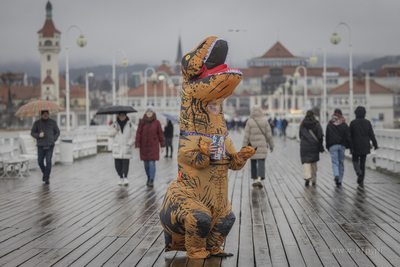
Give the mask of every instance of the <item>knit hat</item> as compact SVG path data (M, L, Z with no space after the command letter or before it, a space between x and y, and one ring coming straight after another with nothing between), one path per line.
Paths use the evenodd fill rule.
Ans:
M49 115L49 111L47 110L42 110L41 113L42 116L46 111Z
M356 118L365 118L366 113L366 109L362 106L358 106L354 112L356 116Z
M146 113L149 109L150 110L154 113L155 113L155 110L153 106L147 106L146 109Z

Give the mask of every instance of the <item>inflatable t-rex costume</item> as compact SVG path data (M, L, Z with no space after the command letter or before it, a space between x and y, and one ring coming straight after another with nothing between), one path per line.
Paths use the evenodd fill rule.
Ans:
M228 169L239 170L243 168L248 158L254 155L255 151L251 146L243 147L238 154L228 134L222 108L222 101L232 93L241 80L242 73L236 69L228 68L225 63L228 51L228 45L226 40L213 36L205 39L192 51L183 56L181 61L183 79L181 105L180 129L181 133L179 141L178 156L178 180L171 183L168 189L161 209L160 216L165 236L165 251L176 250L187 251L187 258L207 258L211 255L218 256L232 256L220 248L234 223L236 217L231 210L231 205L228 199ZM219 160L211 159L207 149L212 142L212 135L225 136L225 156ZM219 103L220 110L218 114L213 114L208 109L209 102Z

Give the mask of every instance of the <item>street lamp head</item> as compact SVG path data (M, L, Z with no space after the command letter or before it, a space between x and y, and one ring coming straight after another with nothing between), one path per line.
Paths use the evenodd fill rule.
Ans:
M167 78L163 75L161 75L157 78L161 81L163 81Z
M296 71L293 76L293 77L297 79L301 77L300 73L297 71Z
M81 47L82 47L86 46L87 42L87 40L82 34L77 40L77 42L76 40L78 46Z
M311 65L314 65L318 63L318 58L314 55L311 57L310 57L309 61Z
M153 73L150 78L152 82L157 82L158 78L158 75L155 73Z
M91 71L90 73L87 73L87 76L90 78L94 77L94 75Z
M291 84L290 83L289 81L286 81L284 85L286 88L289 88Z
M171 82L168 84L169 89L171 89L171 90L175 88L174 84Z
M337 45L335 44L339 44L341 40L340 36L335 32L334 32L330 38L331 43Z
M124 58L123 60L122 58L121 65L121 66L126 67L130 64L129 63L128 59Z

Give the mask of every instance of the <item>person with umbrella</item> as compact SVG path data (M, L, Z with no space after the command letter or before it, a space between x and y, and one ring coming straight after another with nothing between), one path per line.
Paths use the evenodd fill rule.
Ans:
M123 185L127 186L129 183L127 176L129 171L129 167L130 159L132 156L132 147L134 143L134 127L127 116L127 111L119 111L117 120L111 124L109 132L109 136L113 138L113 148L112 155L115 161L115 167L120 179L118 183L119 186Z
M49 184L52 163L52 159L53 151L55 143L60 135L60 131L57 125L57 122L49 118L49 110L41 110L41 119L36 121L35 122L31 130L31 136L37 140L38 154L38 163L43 174L42 180L45 184ZM47 161L45 166L44 161Z
M144 163L145 169L147 176L147 185L153 188L156 169L155 162L157 160L159 160L159 148L161 145L161 153L164 151L165 141L163 133L160 122L157 119L155 111L152 106L148 106L144 115L138 126L136 137L135 145L136 149L140 150L140 158Z

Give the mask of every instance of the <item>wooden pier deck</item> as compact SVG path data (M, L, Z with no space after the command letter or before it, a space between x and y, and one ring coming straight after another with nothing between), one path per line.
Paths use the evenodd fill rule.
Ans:
M172 159L161 158L157 165L155 188L147 188L143 165L139 160L137 152L131 161L128 187L118 187L116 174L111 154L104 153L74 162L72 166L53 166L50 186L41 184L41 173L37 170L32 172L32 176L26 178L0 179L0 266L209 266L360 266L400 266L400 178L367 169L364 188L357 186L354 172L350 161L345 162L345 175L342 188L337 188L334 184L329 154L323 153L319 165L317 186L305 187L302 177L302 168L299 157L299 142L275 138L276 147L273 153L268 155L266 166L267 177L262 189L251 187L249 164L241 171L229 172L229 195L236 221L225 243L225 250L234 253L233 257L225 259L190 260L185 257L185 252L163 252L164 238L158 215L168 184L177 177L176 156ZM238 150L241 145L242 134L232 133L232 137Z

